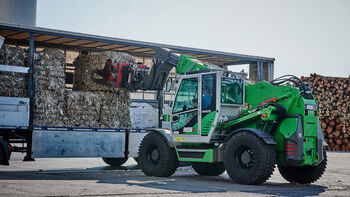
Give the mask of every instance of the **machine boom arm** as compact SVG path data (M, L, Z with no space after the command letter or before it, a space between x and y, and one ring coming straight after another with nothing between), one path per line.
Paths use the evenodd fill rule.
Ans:
M182 75L191 72L197 72L202 70L219 69L223 68L207 63L206 64L193 57L185 55L181 55L173 51L166 49L159 48L153 58L150 68L146 69L133 69L132 67L126 72L122 74L122 78L129 78L126 80L121 80L128 82L122 86L130 89L155 90L162 90L168 78L170 71L176 66L176 73Z

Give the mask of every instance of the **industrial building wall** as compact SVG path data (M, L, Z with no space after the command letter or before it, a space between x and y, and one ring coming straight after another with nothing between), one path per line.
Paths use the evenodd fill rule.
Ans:
M0 3L0 21L3 22L21 24L33 26L36 26L36 20L37 4L37 0L1 0Z

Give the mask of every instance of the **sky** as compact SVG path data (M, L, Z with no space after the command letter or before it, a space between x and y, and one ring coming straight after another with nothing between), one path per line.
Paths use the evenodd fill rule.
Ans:
M329 76L350 77L350 0L240 0L178 0L174 1L164 0L70 0L37 0L37 26L84 33L166 44L244 54L269 57L275 58L275 77L287 74L292 74L298 76L307 76L313 73Z

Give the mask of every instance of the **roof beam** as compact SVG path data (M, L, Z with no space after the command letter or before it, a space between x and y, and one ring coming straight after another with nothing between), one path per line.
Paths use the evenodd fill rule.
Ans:
M162 44L147 42L124 39L108 37L79 33L45 28L28 26L27 25L11 24L0 22L0 30L18 31L31 33L38 34L44 34L48 36L54 36L49 39L56 37L63 37L70 38L78 40L85 40L86 43L77 43L78 47L81 45L87 45L87 43L101 42L119 45L124 45L136 47L141 48L148 48L152 49L161 48L167 48L184 53L188 53L195 54L195 56L202 55L215 56L219 58L225 58L238 59L248 61L270 62L274 62L274 58L255 56L225 52L211 50L201 49L186 47L172 45ZM150 54L155 52L151 51L144 54ZM66 47L69 43L65 43ZM35 40L38 41L43 41L41 40ZM114 51L115 48L112 47ZM98 47L94 49L99 49Z

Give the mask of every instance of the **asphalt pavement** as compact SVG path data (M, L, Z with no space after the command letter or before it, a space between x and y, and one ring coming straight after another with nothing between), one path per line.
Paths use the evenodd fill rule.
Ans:
M201 176L195 173L190 166L180 167L173 176L164 178L145 176L141 171L134 160L130 159L122 167L114 168L107 165L99 158L71 158L49 159L37 159L33 162L22 162L24 154L14 153L10 162L10 166L0 166L0 196L182 196L291 196L350 196L350 153L334 152L328 152L328 165L325 173L319 181L309 185L303 185L286 182L280 175L276 167L272 177L265 183L261 185L253 186L235 184L226 173L215 177L205 176Z

